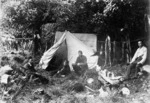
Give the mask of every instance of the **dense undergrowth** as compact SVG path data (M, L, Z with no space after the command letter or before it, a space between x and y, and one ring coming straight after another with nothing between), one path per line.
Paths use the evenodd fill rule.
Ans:
M145 72L143 74L140 78L131 80L112 86L105 86L102 82L98 80L98 74L95 69L91 70L87 70L84 75L80 76L76 75L73 71L68 76L64 77L60 76L62 75L57 75L51 76L51 73L47 71L36 68L38 73L48 80L49 82L44 82L44 78L42 82L37 80L26 81L22 80L19 84L14 83L9 86L10 92L8 96L6 96L4 100L8 103L149 103L150 91L150 82L149 84L150 79L149 74ZM18 67L23 65L22 64L28 56L23 54L11 54L10 57L11 64L15 64L17 68ZM122 66L118 65L116 66L104 68L110 71L114 72L115 75L124 75L126 71L126 66ZM130 95L126 96L125 95L121 95L119 91L126 85L129 89L130 91ZM19 93L14 100L11 100L12 98L16 93L22 86L25 82L26 82L24 87L21 89ZM99 92L100 87L104 88L105 92L107 92L108 96L102 96L104 95ZM95 81L91 84L87 83L87 78L93 78ZM1 85L0 92L2 99L3 97L3 88L1 84L0 87ZM93 90L91 90L87 89L86 86L87 86Z

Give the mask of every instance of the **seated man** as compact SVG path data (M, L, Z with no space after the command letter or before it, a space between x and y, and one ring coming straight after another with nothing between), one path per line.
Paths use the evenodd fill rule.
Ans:
M38 81L38 83L47 84L49 82L48 79L47 79L41 75L37 72L34 66L32 57L30 57L29 56L28 61L24 66L25 71L27 80L29 79L30 83L32 81Z
M86 56L83 55L82 51L78 51L78 55L80 56L78 56L76 61L75 64L72 65L75 72L79 75L80 75L85 72L86 69L88 69L87 60Z
M22 67L24 67L24 71L26 75L27 78L30 78L30 82L32 80L34 75L36 72L36 70L35 70L32 57L29 57L27 63Z
M24 68L28 71L32 72L36 72L36 70L35 70L33 62L32 57L30 57L29 56L28 61L24 66Z
M126 78L135 77L137 76L137 74L140 70L140 69L145 62L147 57L147 49L144 45L143 47L142 41L138 41L138 45L139 47L134 55L134 57L132 59L128 68ZM133 76L132 74L133 72Z
M58 73L62 74L61 75L61 76L65 76L69 75L71 71L70 72L69 62L70 61L66 60L63 62L63 65L62 69L57 72Z

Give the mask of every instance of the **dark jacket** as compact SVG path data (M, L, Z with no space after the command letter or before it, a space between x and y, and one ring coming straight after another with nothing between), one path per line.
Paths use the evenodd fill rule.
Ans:
M87 60L86 56L82 55L80 56L78 56L76 61L76 65L78 63L82 63L83 65L87 65Z

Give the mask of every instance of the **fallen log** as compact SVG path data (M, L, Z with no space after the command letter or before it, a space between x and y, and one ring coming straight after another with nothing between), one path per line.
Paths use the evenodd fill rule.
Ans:
M89 90L93 92L96 92L96 90L94 90L87 86L84 87L87 88Z
M104 81L110 83L112 85L118 84L119 83L121 78L123 77L121 76L114 77L114 76L113 72L111 77L109 77L109 71L107 74L105 69L105 71L99 71L99 73L98 73L101 78L103 78Z
M12 96L11 101L14 101L17 97L22 91L25 86L29 83L31 78L33 75L40 79L43 79L40 81L44 84L45 81L47 84L48 80L38 73L34 72L36 73L31 72L33 73L28 74L30 73L28 73L26 78L25 81L24 80L22 86L18 89L14 95Z
M16 98L21 92L28 82L30 78L28 77L23 83L23 84L13 96L12 95L11 101L14 101Z

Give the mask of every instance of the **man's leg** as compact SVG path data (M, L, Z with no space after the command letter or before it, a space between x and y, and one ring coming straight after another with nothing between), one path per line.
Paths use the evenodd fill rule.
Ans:
M131 63L127 68L127 72L125 76L125 79L129 79L132 71L136 66L136 63Z
M139 72L140 72L140 68L142 67L142 64L136 64L134 68L133 69L133 76L131 77L136 78Z
M80 74L83 75L84 75L86 71L88 68L88 66L86 65L82 66L80 66L81 69Z
M137 75L141 70L141 67L144 65L140 64L137 64L136 67L136 71Z
M80 67L76 65L72 65L74 70L76 74L80 75L81 68Z

